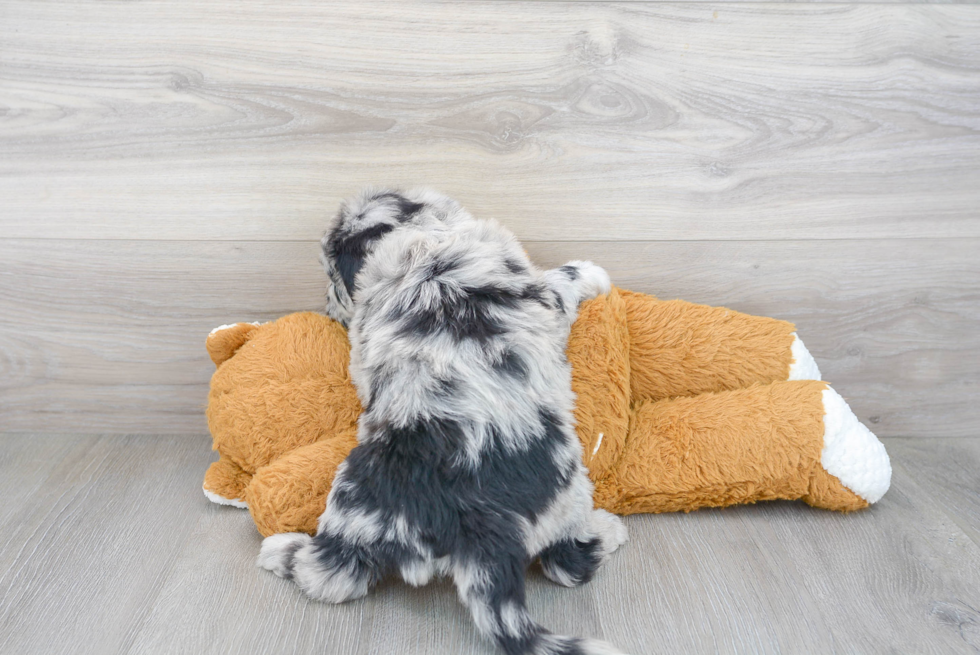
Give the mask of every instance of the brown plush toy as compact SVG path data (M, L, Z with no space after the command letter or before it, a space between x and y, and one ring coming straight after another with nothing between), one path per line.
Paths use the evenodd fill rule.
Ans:
M620 514L690 510L773 499L800 499L815 507L844 511L859 509L879 500L890 484L891 468L883 444L856 418L842 398L827 385L790 323L679 301L661 301L651 296L614 288L608 294L583 303L566 349L572 366L578 436L595 489L595 506ZM314 534L337 466L356 444L356 424L361 408L348 373L349 346L344 328L325 316L300 312L263 325L241 323L216 329L207 339L207 349L218 368L212 379L207 418L219 458L206 473L203 490L213 502L248 508L261 535L299 531Z

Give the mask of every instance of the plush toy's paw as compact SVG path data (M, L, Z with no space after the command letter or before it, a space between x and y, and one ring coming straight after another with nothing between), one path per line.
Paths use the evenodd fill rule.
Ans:
M216 504L234 507L242 509L247 509L248 507L247 503L241 499L233 498L227 498L209 490L205 487L202 487L205 496L212 502Z
M860 423L842 397L829 387L823 391L825 435L821 455L821 464L826 471L837 478L842 485L869 503L876 503L890 487L891 471L890 461L884 446L868 428Z
M231 460L221 455L218 460L212 463L206 472L203 487L204 494L213 503L241 508L249 507L244 500L244 493L250 482L252 477Z
M822 376L814 359L799 337L797 333L792 332L793 340L791 347L792 362L790 365L789 374L786 380L821 380Z
M232 357L235 353L250 337L260 324L256 323L238 323L234 324L224 325L212 329L206 340L206 348L214 364L219 366Z
M574 269L577 277L573 279L578 297L579 302L609 293L611 289L611 280L606 270L590 261L570 261L561 270Z
M260 567L270 571L283 578L292 579L294 567L294 559L298 550L312 541L311 537L304 533L285 533L273 535L264 539L256 563Z

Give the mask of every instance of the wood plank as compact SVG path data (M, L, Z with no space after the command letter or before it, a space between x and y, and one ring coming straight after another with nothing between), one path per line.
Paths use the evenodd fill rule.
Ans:
M91 653L257 653L282 652L448 654L498 652L478 638L451 585L443 581L418 590L390 580L362 600L338 606L308 601L293 585L253 566L261 540L245 511L209 504L200 492L200 477L211 457L203 439L24 434L0 436L0 489L15 475L37 488L19 499L15 513L0 524L0 652ZM980 547L945 512L964 507L962 502L947 503L920 482L941 479L964 453L978 453L980 438L956 440L885 440L898 465L890 492L872 509L848 515L815 510L800 503L769 503L685 514L628 516L630 540L588 585L572 590L556 587L533 570L528 580L528 603L536 620L560 633L604 638L629 653L692 652L734 653L967 652L980 646ZM912 460L922 465L912 476L904 468Z
M0 430L37 429L92 432L205 433L204 411L208 381L214 369L203 346L210 329L233 321L269 321L291 311L322 309L324 285L315 243L92 242L0 241L0 261L4 262L4 275L0 275L0 372Z
M341 653L360 654L370 639L375 598L339 606L310 602L292 585L256 567L254 562L262 540L246 511L212 504L205 500L198 483L194 490L204 503L184 517L193 529L183 549L176 558L167 580L161 584L154 605L135 635L130 653Z
M627 653L833 653L828 636L830 629L819 612L821 602L802 590L799 578L784 549L769 537L765 520L754 507L725 510L704 510L688 514L637 515L626 518L631 537L624 549L609 561L598 579L592 583L606 637ZM790 505L796 520L806 524L812 511L800 504Z
M0 653L120 653L128 651L137 629L154 603L161 585L196 521L193 517L211 506L199 490L203 473L212 458L207 440L187 437L115 437L81 438L77 435L0 435L4 449L16 454L0 459L0 479L24 474L17 469L31 470L32 491L0 525ZM38 460L54 463L37 465Z
M245 512L222 508L203 519L159 595L159 600L134 643L132 652L319 652L353 654L403 653L410 655L445 653L495 654L499 651L479 637L465 608L459 603L453 584L443 580L417 590L395 580L384 582L365 599L337 606L308 601L293 585L253 566L260 541ZM570 590L556 586L534 571L528 582L528 604L536 620L561 633L601 637L591 586Z
M50 437L8 433L0 433L0 497L3 501L0 505L0 534L9 535L8 524L21 514L25 505L37 502L38 498L44 497L46 484L50 484L52 470L64 465L65 460L74 461L90 450L98 437L87 435L77 435L72 438L60 435Z
M205 513L176 562L130 652L139 653L156 652L231 653L306 652L369 655L397 652L412 655L463 653L490 655L498 652L477 634L466 609L459 603L453 584L445 580L417 590L393 579L382 584L364 599L337 606L308 601L294 585L254 566L261 540L246 512L224 507ZM558 587L534 573L528 584L528 602L537 620L560 632L601 637L590 587L571 590Z
M526 240L898 238L980 236L980 57L980 7L965 5L872 5L628 3L468 3L463 13L453 3L251 3L232 8L220 3L91 2L5 2L0 27L4 53L0 68L0 236L101 239L315 239L341 197L368 183L429 184L456 196L479 215L504 219Z
M40 429L90 432L203 433L207 382L214 369L202 345L211 327L235 321L271 320L292 311L321 309L324 285L315 243L0 240L0 258L7 270L0 278L0 390L0 429ZM887 436L965 436L980 430L980 408L975 401L980 365L980 244L977 240L873 241L594 243L530 243L527 250L540 265L553 266L575 258L590 258L606 267L621 287L794 321L825 375L877 433Z
M597 587L598 603L605 623L621 627L615 643L629 652L801 653L969 652L980 644L980 603L980 549L934 503L910 476L898 469L890 492L872 509L848 515L813 510L799 503L769 503L681 515L638 516L630 522L632 542L608 564L614 588Z
M914 439L891 439L888 443L893 462L915 480L918 485L928 492L936 504L976 543L980 546L980 439L965 438L932 440L922 443Z
M853 516L817 513L813 521L801 524L787 507L764 507L773 528L775 540L784 544L803 581L804 588L814 597L821 599L820 610L829 625L837 652L969 652L980 647L980 549L910 476L899 466L894 472L890 491L872 511Z

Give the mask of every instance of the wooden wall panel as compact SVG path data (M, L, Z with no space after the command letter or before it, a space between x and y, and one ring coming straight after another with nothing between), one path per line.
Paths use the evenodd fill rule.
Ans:
M0 282L0 429L103 432L200 433L206 430L202 416L212 367L202 344L214 326L237 321L270 320L291 311L321 309L324 285L314 242L231 242L0 240L0 258L6 268ZM591 258L605 267L622 287L794 321L825 375L852 404L859 417L884 436L951 436L976 434L980 426L980 408L975 401L980 380L980 239L952 240L601 243L543 242L527 244L533 259L548 267L575 258Z
M323 304L315 242L340 199L365 184L432 185L454 195L478 216L495 217L510 226L544 264L587 255L608 266L623 286L795 320L830 379L882 435L974 435L978 426L980 194L980 6L907 4L507 2L427 3L267 2L13 2L0 5L0 429L195 433L203 431L202 411L210 369L201 341L212 326L234 320L263 320Z
M899 238L980 236L977 196L980 172L980 6L639 3L539 3L467 2L465 11L450 3L236 3L5 2L0 20L0 238L314 240L339 199L366 183L431 184L459 198L477 214L507 220L524 240Z

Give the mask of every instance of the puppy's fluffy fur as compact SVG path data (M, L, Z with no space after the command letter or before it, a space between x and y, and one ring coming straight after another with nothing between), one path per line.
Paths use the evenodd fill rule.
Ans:
M430 191L370 191L343 205L322 242L325 268L332 283L326 313L349 326L352 377L365 410L359 422L358 445L339 468L315 537L302 534L275 535L264 540L258 564L296 582L310 597L338 603L365 595L383 576L396 573L413 586L425 584L435 575L451 575L480 632L493 639L509 654L612 653L606 644L554 635L532 621L525 608L525 570L537 558L547 578L568 587L588 581L602 561L627 539L619 518L593 507L592 492L573 425L573 396L564 348L580 301L610 290L606 271L588 262L574 262L547 272L534 267L513 235L494 221L477 221L452 200Z

